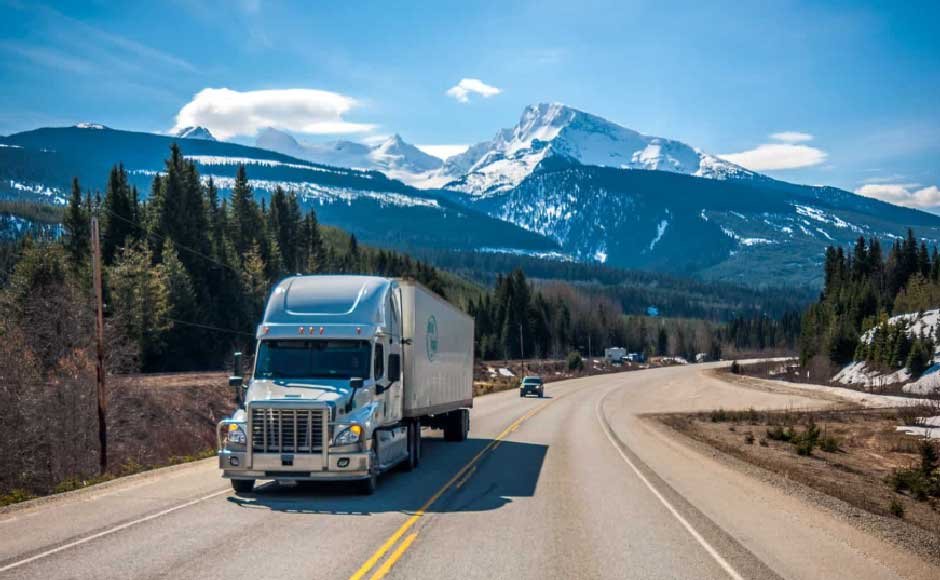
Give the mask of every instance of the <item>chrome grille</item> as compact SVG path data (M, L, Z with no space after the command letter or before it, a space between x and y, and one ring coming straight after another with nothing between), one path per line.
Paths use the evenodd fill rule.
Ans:
M262 453L310 453L321 452L323 448L324 426L327 411L323 409L252 408L251 421L252 451Z

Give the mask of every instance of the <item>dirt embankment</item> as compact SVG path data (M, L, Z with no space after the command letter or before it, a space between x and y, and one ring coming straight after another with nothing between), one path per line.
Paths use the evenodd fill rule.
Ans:
M215 423L234 409L233 392L227 385L227 374L219 372L110 376L107 381L108 470L99 474L99 448L95 385L82 382L53 385L37 385L23 393L19 414L10 428L18 429L19 439L8 437L0 440L0 505L17 502L34 496L76 489L90 484L160 466L210 456L215 450Z
M907 409L855 409L813 411L795 410L773 411L727 411L721 409L706 413L659 414L656 418L686 436L709 445L736 458L765 469L784 481L796 481L876 515L902 519L929 534L931 545L940 546L940 470L935 462L932 467L924 463L924 445L932 445L935 454L940 454L940 445L897 432L896 427L910 420Z

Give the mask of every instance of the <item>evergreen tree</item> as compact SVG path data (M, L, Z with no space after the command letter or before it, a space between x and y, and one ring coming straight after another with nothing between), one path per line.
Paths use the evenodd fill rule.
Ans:
M122 164L113 167L110 173L106 188L105 195L101 208L101 246L102 258L105 264L111 264L114 260L117 250L125 245L129 238L132 242L139 234L138 227L135 223L136 213L136 200L129 185L126 171Z
M71 262L75 266L81 266L86 264L90 251L90 214L88 207L84 204L78 179L74 178L72 182L72 188L68 206L64 214L63 223L66 235L66 245Z

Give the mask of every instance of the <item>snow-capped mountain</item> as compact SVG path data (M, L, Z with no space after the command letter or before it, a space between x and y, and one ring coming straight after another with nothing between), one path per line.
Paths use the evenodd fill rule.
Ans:
M200 126L189 126L181 129L173 134L175 137L189 139L197 139L213 141L216 140L208 128Z
M518 124L512 128L500 130L492 140L474 145L467 152L447 159L435 184L478 196L489 196L510 190L531 174L542 161L551 158L587 165L632 169L659 170L715 179L742 178L751 179L760 175L678 141L645 135L602 118L558 103L548 104L543 103L526 107Z
M211 178L223 197L231 192L239 166L244 166L255 195L263 200L279 188L296 194L302 206L316 210L321 223L338 226L356 235L361 241L378 245L430 249L474 249L484 247L506 248L525 254L558 252L558 245L547 238L463 206L432 192L418 190L377 172L322 165L268 150L224 141L175 137L170 135L117 130L99 126L43 128L0 137L0 198L57 205L67 204L73 178L77 178L85 191L104 190L112 166L121 162L127 171L129 180L145 196L155 175L165 170L165 161L173 144L179 146L184 156L195 164L204 182ZM377 159L392 167L409 151L392 140L373 150ZM24 233L28 227L22 223L0 223L0 232Z
M341 140L324 143L301 143L288 133L272 128L261 130L256 138L256 146L262 148L322 164L340 167L379 170L394 178L409 184L424 181L426 174L442 167L443 160L426 153L406 142L397 134L377 144L371 145L356 142Z

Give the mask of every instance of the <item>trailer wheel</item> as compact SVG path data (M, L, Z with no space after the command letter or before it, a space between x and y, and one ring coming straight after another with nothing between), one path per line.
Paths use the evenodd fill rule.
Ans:
M448 414L447 421L444 431L445 440L457 442L465 440L469 432L469 411L466 409L459 409Z
M255 480L251 479L232 479L230 480L233 490L238 494L246 494L252 492L255 484Z

